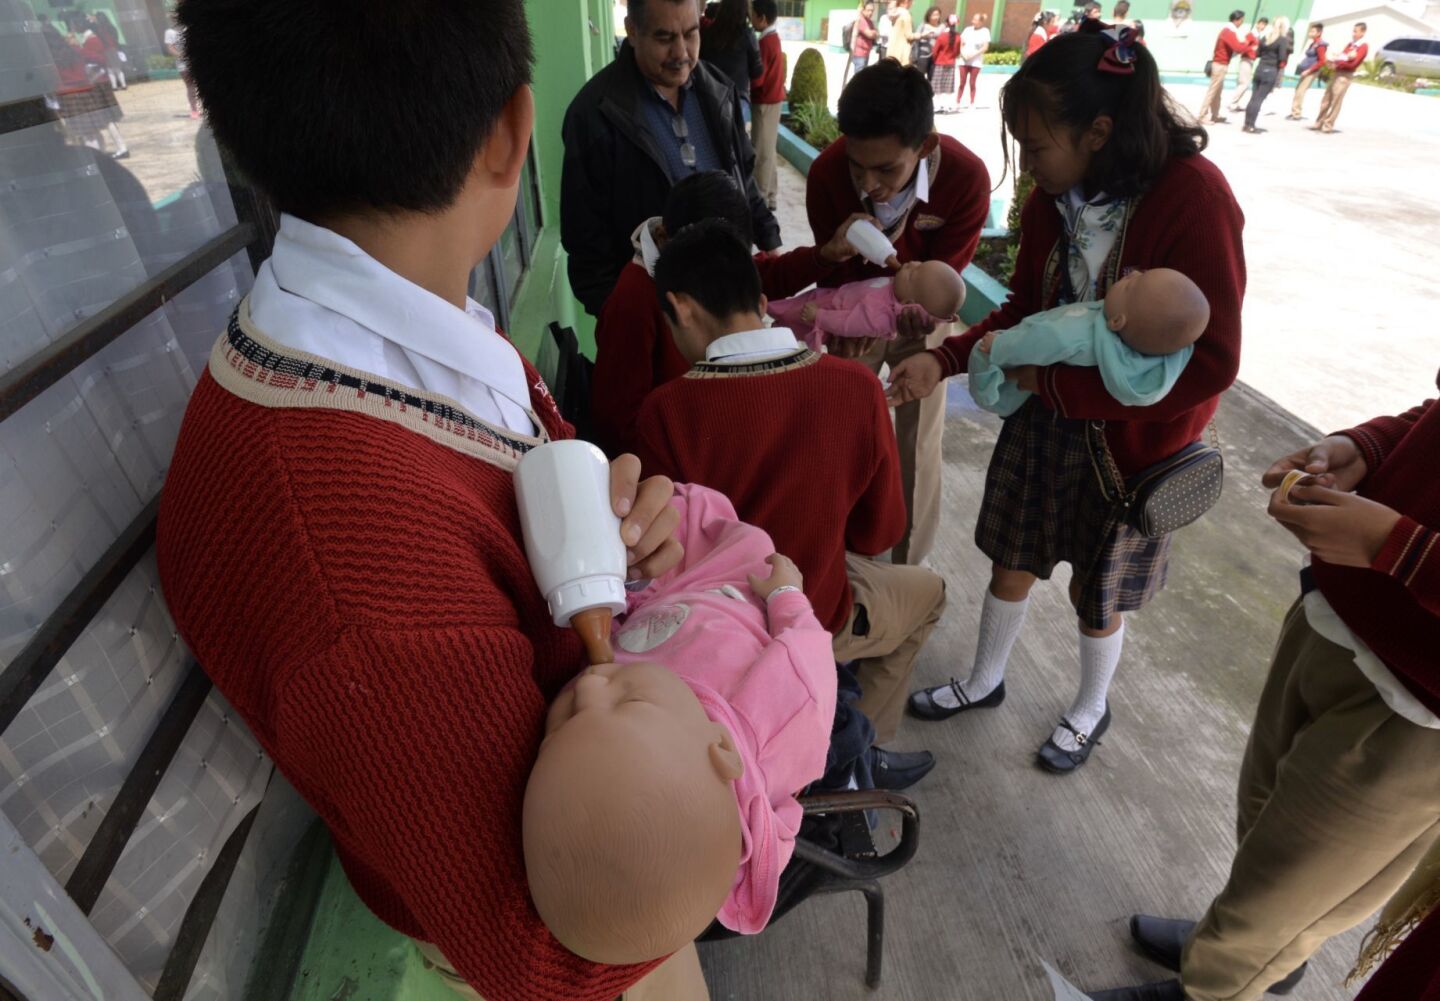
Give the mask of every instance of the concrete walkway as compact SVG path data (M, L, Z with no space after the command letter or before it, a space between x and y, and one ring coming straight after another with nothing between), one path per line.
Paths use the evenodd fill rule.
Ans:
M1295 594L1300 548L1266 517L1259 473L1273 459L1305 442L1306 432L1254 395L1238 389L1224 398L1219 425L1228 465L1225 497L1204 520L1176 535L1169 587L1149 608L1129 618L1126 653L1111 693L1115 725L1084 771L1063 779L1040 772L1033 754L1066 708L1077 684L1076 630L1061 578L1035 590L1027 625L1011 662L1005 706L938 724L906 719L895 747L932 749L940 764L912 793L922 809L921 852L907 869L886 881L888 909L884 982L874 993L864 988L864 909L858 895L812 900L759 937L701 946L714 1001L1049 1001L1039 960L1046 959L1080 986L1091 989L1159 979L1166 974L1131 950L1125 925L1132 910L1197 917L1223 883L1233 848L1235 783L1241 754L1282 615ZM945 446L944 523L932 565L948 580L949 606L917 669L917 683L934 685L968 669L989 567L970 539L998 420L973 408L962 383L951 383ZM1340 986L1359 946L1358 930L1327 944L1298 995L1304 1001L1339 1001L1354 995Z

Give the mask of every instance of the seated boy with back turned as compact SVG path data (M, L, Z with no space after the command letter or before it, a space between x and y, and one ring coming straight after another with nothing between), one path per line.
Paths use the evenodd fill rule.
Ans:
M521 798L543 734L546 706L584 665L577 638L553 625L523 550L511 474L521 455L546 440L572 435L543 383L466 292L470 272L485 256L511 217L533 122L530 42L521 0L458 4L428 0L355 0L342 18L323 0L181 0L177 11L193 75L217 139L284 213L273 252L215 348L188 407L162 499L156 550L166 598L184 640L284 774L325 821L354 890L380 919L409 936L458 993L498 1001L607 1001L683 966L700 979L692 947L660 967L599 967L564 950L539 921L524 879ZM611 468L611 492L635 578L660 576L680 561L669 480L639 482L639 464L627 455ZM681 992L670 984L648 997L704 997L704 987Z
M800 569L817 618L833 633L837 661L859 661L856 671L863 691L858 707L873 720L878 744L892 740L898 728L914 661L945 606L944 582L929 569L870 560L898 542L907 524L895 438L880 383L861 364L809 351L785 328L762 325L766 304L753 261L740 236L727 223L709 221L692 225L670 240L656 264L655 282L681 354L694 364L688 374L654 390L646 400L636 427L637 450L647 467L726 493L742 520L763 528ZM876 784L897 786L886 781L889 751L878 760ZM910 760L906 772L923 767Z

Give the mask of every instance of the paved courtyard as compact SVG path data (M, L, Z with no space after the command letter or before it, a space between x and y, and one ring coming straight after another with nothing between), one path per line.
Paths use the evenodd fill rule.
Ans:
M1306 422L1328 430L1377 414L1398 412L1436 394L1436 373L1440 366L1440 325L1435 318L1440 299L1440 98L1416 96L1357 84L1351 87L1334 135L1308 131L1313 121L1285 122L1293 90L1273 93L1258 124L1266 134L1243 134L1239 114L1229 124L1210 127L1210 156L1225 172L1247 218L1245 241L1249 277L1245 302L1241 380ZM1002 157L997 102L1006 74L983 73L977 110L936 118L940 130L958 138L987 162L998 198L1009 196L1011 179L1001 182ZM1170 86L1171 95L1188 110L1199 106L1201 86ZM832 53L827 59L832 100L838 95L841 64ZM1313 120L1321 92L1310 90L1305 113Z

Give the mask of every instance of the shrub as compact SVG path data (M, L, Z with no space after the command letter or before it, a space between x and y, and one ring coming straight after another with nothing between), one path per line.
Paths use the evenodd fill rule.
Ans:
M985 65L1018 66L1022 57L1020 52L1016 50L1004 51L995 51L987 50L982 58Z
M821 150L837 139L840 133L837 119L823 104L810 102L799 105L792 105L791 124L807 142L817 150Z
M817 49L809 48L802 52L796 61L789 89L789 100L792 107L815 103L828 108L828 93L826 69L823 58Z
M176 70L176 61L174 57L168 55L151 53L148 57L147 62L148 69L152 71L163 70Z
M1012 200L1007 215L1006 226L1017 245L1021 226L1021 216L1023 208L1034 188L1034 181L1032 176L1024 172L1017 172L1014 180Z

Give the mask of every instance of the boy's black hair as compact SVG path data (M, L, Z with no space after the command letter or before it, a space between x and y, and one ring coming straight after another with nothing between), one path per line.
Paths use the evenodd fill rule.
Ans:
M1134 45L1134 73L1112 73L1098 68L1104 54L1113 43L1098 21L1084 21L1075 32L1055 37L1027 58L1001 90L1002 143L1008 171L1011 144L1009 136L1030 110L1037 110L1052 129L1078 135L1104 114L1114 120L1110 139L1091 158L1087 181L1114 197L1129 197L1144 191L1157 181L1171 158L1199 154L1209 144L1206 130L1189 122L1162 87L1157 65L1147 46Z
M1368 32L1368 27L1366 23L1362 21L1355 23L1354 27L1357 27L1363 30Z
M923 72L912 66L902 66L893 59L887 58L855 74L841 93L838 104L838 122L840 130L847 137L870 139L894 136L908 147L919 148L934 129L933 92Z
M707 219L720 219L730 224L749 247L753 242L753 223L748 201L729 174L717 170L692 174L673 186L667 197L661 221L668 236L676 235L689 226Z
M751 0L753 8L757 14L767 22L767 25L773 25L778 18L778 3L774 0Z
M1324 26L1323 22L1315 21L1310 23L1307 27L1307 32L1310 27L1318 30L1318 31L1323 32Z
M1258 27L1262 25L1268 25L1270 21L1268 17L1264 17L1262 16L1255 21L1255 26Z
M1239 21L1243 21L1245 16L1245 11L1237 9L1232 11L1228 19L1232 23Z
M1113 8L1113 16L1118 19L1123 18L1128 14L1131 6L1129 0L1117 0Z
M283 210L313 222L338 214L369 211L441 211L453 204L507 101L531 77L532 49L522 0L456 3L451 0L351 0L339 8L330 0L179 0L175 21L184 32L186 57L212 129L243 172Z
M666 294L687 295L718 321L741 313L758 311L762 295L761 282L748 246L733 226L722 220L710 218L687 227L668 241L655 265L654 279L661 308L673 322L677 318Z

